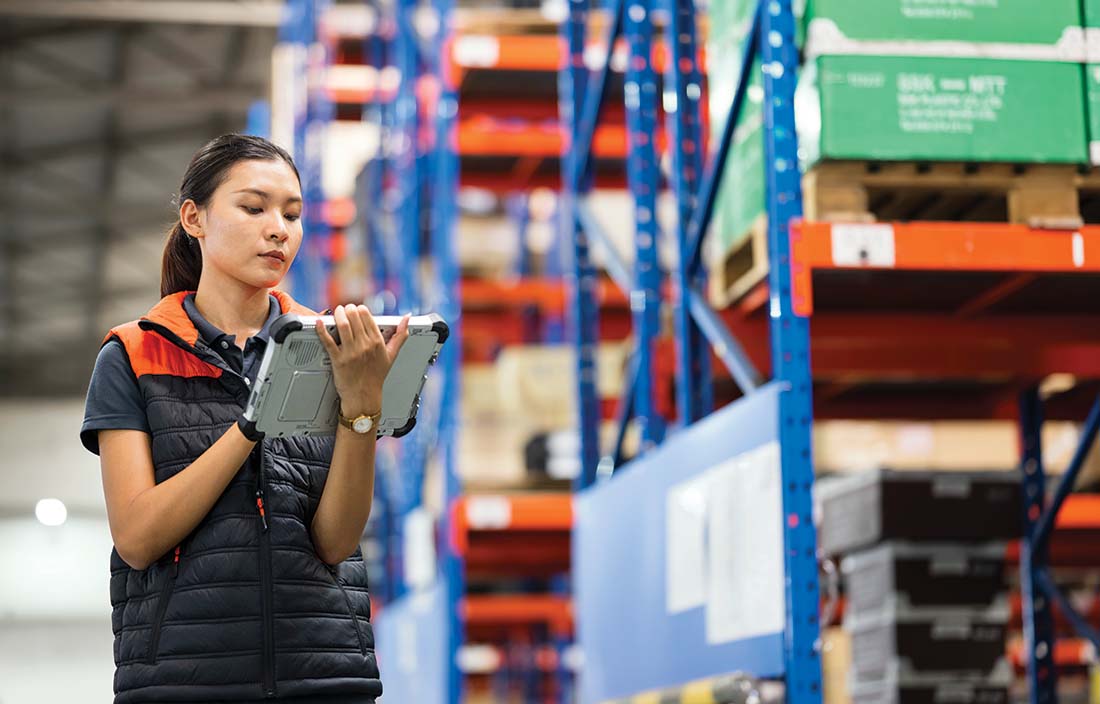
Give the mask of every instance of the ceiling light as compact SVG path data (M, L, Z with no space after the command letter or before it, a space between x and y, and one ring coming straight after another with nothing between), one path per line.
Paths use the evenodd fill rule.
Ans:
M63 502L57 499L51 498L47 498L37 502L35 509L35 514L38 520L43 524L49 526L57 526L61 525L66 521L67 515L67 509Z

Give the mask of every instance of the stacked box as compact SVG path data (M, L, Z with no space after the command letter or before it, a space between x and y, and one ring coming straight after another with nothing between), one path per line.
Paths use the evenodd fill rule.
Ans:
M1020 479L1014 472L904 472L880 470L819 481L814 492L820 549L824 554L843 557L840 564L846 598L844 625L851 642L850 694L853 702L899 703L944 701L1000 703L1006 701L1011 672L1004 655L1009 612L1005 580L1005 552L1007 541L1020 536Z
M979 3L951 0L809 0L804 15L807 62L801 71L796 106L802 168L827 159L1069 163L1086 162L1085 92L1080 64L1084 46L1079 0L991 0ZM714 224L716 247L723 254L741 241L764 211L762 116L763 86L756 66L718 195ZM722 128L739 76L741 49L749 28L754 0L717 0L713 3L708 53L711 124L715 138ZM1096 98L1100 99L1100 76L1097 72Z
M815 502L821 518L818 534L819 547L827 555L847 554L888 541L985 543L1015 539L1022 535L1022 497L1019 477L1011 471L974 472L875 471L822 480L815 486ZM974 513L974 506L983 507L980 517Z

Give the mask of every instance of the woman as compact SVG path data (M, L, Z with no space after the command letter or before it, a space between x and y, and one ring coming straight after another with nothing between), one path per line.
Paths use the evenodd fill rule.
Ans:
M342 422L334 438L263 438L238 424L275 318L285 312L312 313L275 288L290 266L302 241L300 178L289 154L264 139L229 134L209 142L192 158L180 189L179 220L169 234L162 265L161 301L142 319L111 329L100 351L90 385L81 437L87 449L100 455L105 498L113 541L110 587L113 615L116 704L140 702L281 701L364 704L382 693L374 655L365 567L358 544L371 509L376 433L351 430L352 420L380 412L383 380L407 335L407 316L387 345L366 306L340 306L334 311L340 344L319 324L318 334L332 359Z

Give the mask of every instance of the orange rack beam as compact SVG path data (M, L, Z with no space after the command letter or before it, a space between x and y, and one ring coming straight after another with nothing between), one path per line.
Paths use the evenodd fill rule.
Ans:
M813 312L812 272L821 269L889 269L902 270L1100 273L1100 226L1085 227L1078 230L1042 230L1014 224L917 222L911 223L854 224L797 222L791 225L792 296L796 314L808 316Z
M465 559L467 575L536 575L547 576L568 570L572 520L572 497L568 492L553 493L505 494L479 494L460 497L452 505L452 541L454 551Z
M1075 493L1068 496L1057 516L1055 524L1056 530L1051 534L1050 563L1054 565L1070 565L1093 566L1100 557L1100 542L1093 531L1100 531L1100 495ZM1020 553L1019 541L1013 541L1007 545L1006 558L1012 562L1018 562Z
M573 613L571 601L565 596L541 594L530 594L510 595L488 594L490 595L466 595L460 603L460 612L468 626L506 626L540 624L546 624L557 633L567 634L572 632L573 622Z
M563 41L558 35L500 35L462 32L452 40L448 51L450 72L449 77L457 86L467 71L477 69L557 72L567 56ZM668 52L664 42L656 42L653 47L652 62L656 71L663 72L668 62ZM615 45L612 67L624 64L628 49L625 40L618 40ZM589 50L602 53L604 44L599 41L591 41L586 44Z
M1057 517L1056 528L1064 530L1100 530L1100 495L1075 494L1068 497Z
M1057 639L1054 649L1054 662L1057 667L1080 667L1087 666L1096 662L1096 652L1091 642L1082 638ZM1009 659L1017 669L1025 668L1024 647L1023 638L1015 638L1009 641L1007 649Z
M567 289L561 280L526 278L510 281L470 278L464 278L461 283L462 304L464 308L485 307L499 307L520 304L535 305L547 311L563 311L567 301ZM597 285L596 299L601 306L628 306L626 297L613 282L603 280Z
M517 156L560 157L566 142L562 126L554 122L535 124L527 122L509 122L481 116L461 121L457 129L456 152L463 156ZM627 129L622 125L607 124L597 127L592 144L592 152L595 157L625 159L628 151ZM658 150L664 150L666 141L663 131L659 131L656 138Z

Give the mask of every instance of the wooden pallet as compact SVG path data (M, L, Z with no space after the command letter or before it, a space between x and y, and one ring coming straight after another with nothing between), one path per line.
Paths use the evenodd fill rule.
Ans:
M1074 165L1031 165L852 161L820 163L803 177L804 211L808 220L862 222L902 220L1010 222L1055 229L1073 229L1083 225L1078 198L1081 176Z
M712 305L718 308L722 308L739 299L768 276L767 228L767 218L762 215L753 221L747 236L743 237L732 247L715 261L710 269L708 277L709 297Z
M1082 206L1091 221L1100 222L1100 168L1083 174L1073 165L1034 165L839 161L818 163L803 178L804 213L807 220L832 222L947 221L1009 222L1054 229L1075 229L1083 225ZM766 278L768 270L766 219L762 217L753 222L748 234L715 260L710 267L710 299L714 306L724 307L740 299Z

